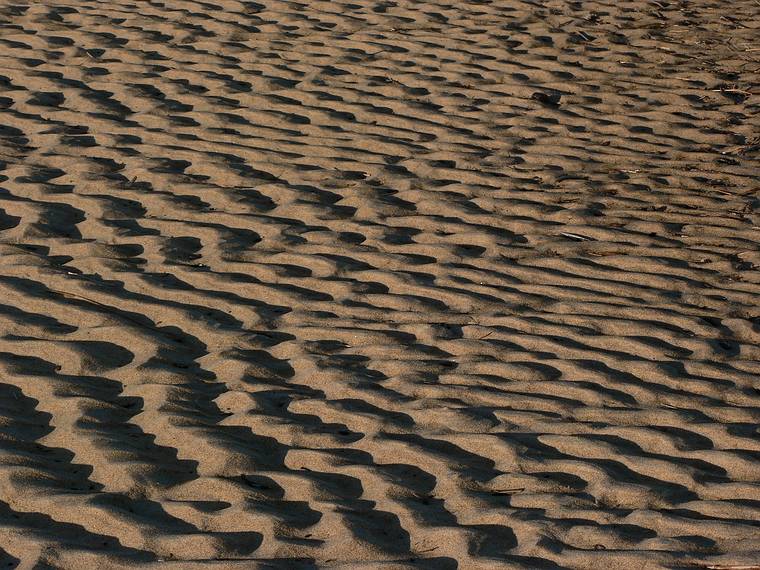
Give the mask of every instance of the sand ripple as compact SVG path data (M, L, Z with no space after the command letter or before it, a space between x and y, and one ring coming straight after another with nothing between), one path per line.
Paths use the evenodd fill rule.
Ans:
M396 1L75 0L19 2L0 5L0 564L27 568L504 568L681 568L760 563L760 252L760 87L760 5L757 1Z

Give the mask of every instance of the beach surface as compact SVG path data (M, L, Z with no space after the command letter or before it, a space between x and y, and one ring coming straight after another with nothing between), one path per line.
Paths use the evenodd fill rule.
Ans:
M0 7L0 567L30 569L572 569L603 570L740 568L760 563L760 1L296 0L15 0Z

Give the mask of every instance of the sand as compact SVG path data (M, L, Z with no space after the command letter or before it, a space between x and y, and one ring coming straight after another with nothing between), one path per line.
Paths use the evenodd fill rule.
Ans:
M128 568L637 569L730 567L760 565L760 1L655 1L399 0L365 1L15 0L0 7L0 568Z

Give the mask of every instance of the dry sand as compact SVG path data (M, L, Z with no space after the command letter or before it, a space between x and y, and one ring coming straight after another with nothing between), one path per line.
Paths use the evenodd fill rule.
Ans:
M398 0L366 1L10 0L0 6L0 418L0 567L42 568L461 568L652 569L760 564L760 250L760 1L656 1Z

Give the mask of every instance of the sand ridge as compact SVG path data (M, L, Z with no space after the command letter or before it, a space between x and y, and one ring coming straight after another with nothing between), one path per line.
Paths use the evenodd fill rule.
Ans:
M760 4L753 0L731 2L463 0L294 1L16 0L0 8L0 566L31 568L694 568L760 564L760 214L760 51Z

